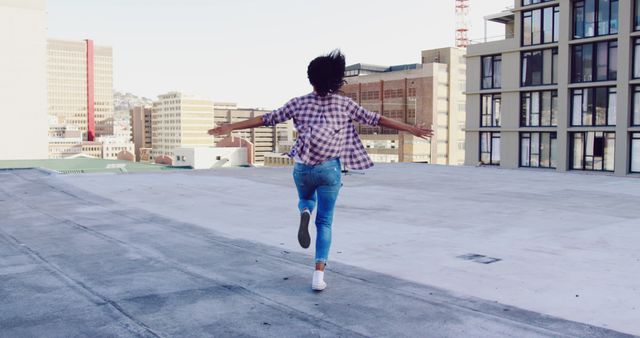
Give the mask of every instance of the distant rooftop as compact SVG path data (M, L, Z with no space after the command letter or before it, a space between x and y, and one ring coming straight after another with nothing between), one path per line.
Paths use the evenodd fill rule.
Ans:
M0 170L13 169L42 168L55 171L61 173L87 173L110 172L118 173L123 172L148 172L177 169L179 168L163 165L116 160L110 160L91 158L75 158L71 159L56 159L34 160L0 160Z
M502 12L490 15L485 16L484 19L487 21L503 24L506 24L511 23L515 21L515 15L512 9L507 9L503 11Z
M417 69L418 69L422 66L419 64L408 64L388 66L373 65L369 64L359 63L347 66L345 70L345 76L348 77L364 75L378 73L384 73Z
M484 43L488 42L499 41L513 38L514 36L515 13L513 8L509 7L498 13L493 14L484 16L484 37L481 39L472 39L471 42L473 44ZM494 36L488 36L488 32L487 25L489 22L504 25L504 35Z

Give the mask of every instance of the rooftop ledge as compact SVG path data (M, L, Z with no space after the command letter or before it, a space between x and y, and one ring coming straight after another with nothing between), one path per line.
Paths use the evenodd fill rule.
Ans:
M514 22L515 20L515 15L512 7L499 13L494 14L483 17L485 21L493 22L503 24L509 24Z
M499 37L494 40L487 40L487 42L483 42L473 41L467 48L467 53L466 57L480 56L483 55L497 54L510 51L515 51L518 47L518 40L513 37L506 37Z
M492 15L484 16L484 37L480 39L473 39L470 41L471 45L470 47L479 44L491 43L505 40L510 41L514 39L514 28L515 16L513 8L508 8L501 12ZM487 26L488 22L498 23L504 25L505 33L504 35L494 36L488 36L487 30ZM497 47L501 47L500 45Z

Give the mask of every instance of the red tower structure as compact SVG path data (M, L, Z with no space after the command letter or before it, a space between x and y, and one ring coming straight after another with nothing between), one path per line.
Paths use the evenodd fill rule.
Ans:
M87 80L86 78L87 86L87 141L94 141L95 137L95 115L94 71L94 45L92 40L89 39L85 40L86 44L86 66Z
M466 48L470 42L468 36L468 24L469 4L470 0L455 0L456 26L456 47Z

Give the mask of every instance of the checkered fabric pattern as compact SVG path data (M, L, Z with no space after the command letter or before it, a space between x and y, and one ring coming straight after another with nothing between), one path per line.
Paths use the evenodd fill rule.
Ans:
M307 165L314 166L332 158L340 158L341 162L348 168L357 170L370 168L373 164L359 138L353 121L372 126L378 125L380 118L379 114L368 111L349 98L334 94L323 96L313 93L290 100L283 107L262 116L265 126L272 126L293 118L294 124L298 133L298 137L288 156L297 158Z

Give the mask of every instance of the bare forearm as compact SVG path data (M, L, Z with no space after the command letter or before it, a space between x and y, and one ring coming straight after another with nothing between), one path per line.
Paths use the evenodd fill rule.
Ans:
M259 127L264 125L263 118L259 116L254 118L240 122L228 124L226 123L218 124L218 126L212 129L209 129L207 133L210 135L215 136L227 135L234 130L247 129Z
M382 116L379 121L378 125L384 127L406 132L410 133L418 137L426 139L433 135L433 131L429 128L426 127L423 123L418 126L411 125L401 122L386 118L386 117Z
M410 125L405 123L390 119L386 117L382 116L379 121L379 125L383 127L389 128L401 131L410 132L412 131L413 126Z

